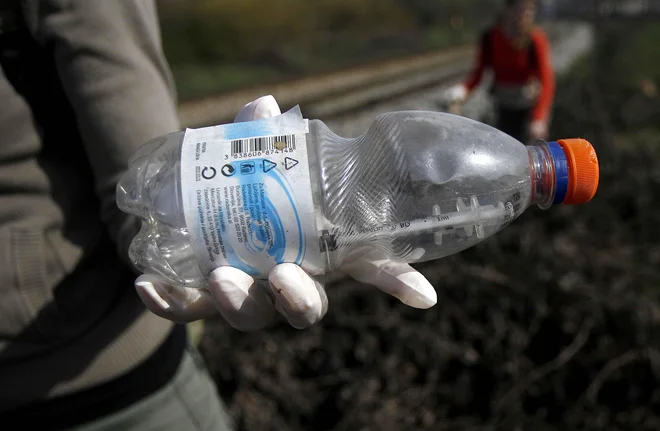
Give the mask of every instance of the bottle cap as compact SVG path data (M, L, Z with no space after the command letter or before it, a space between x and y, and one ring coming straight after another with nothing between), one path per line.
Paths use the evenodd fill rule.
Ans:
M568 175L568 182L563 204L579 204L589 202L595 195L598 188L599 180L599 162L595 151L592 145L587 141L580 138L574 139L565 139L557 141L565 153Z
M592 199L596 192L599 181L599 166L595 151L589 142L583 139L566 139L547 143L548 149L554 162L555 172L555 192L553 204L574 204L585 203Z

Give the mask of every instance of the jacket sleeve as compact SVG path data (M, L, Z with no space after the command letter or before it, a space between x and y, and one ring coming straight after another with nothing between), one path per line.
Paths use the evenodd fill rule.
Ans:
M64 90L72 105L88 158L94 174L96 191L101 203L100 214L121 254L125 258L131 240L137 232L138 225L135 219L120 211L116 205L115 190L117 182L127 168L128 160L140 145L153 138L179 129L173 82L162 50L156 8L153 0L28 0L23 3L26 20L35 38L53 54Z
M480 39L480 43L477 47L477 53L476 62L473 69L464 84L468 91L468 93L472 92L479 84L483 78L486 67L490 66L486 53L486 50L488 41L489 31L486 31Z
M551 50L550 45L543 31L539 30L534 35L533 42L536 46L537 59L538 63L536 67L538 72L538 76L541 86L541 91L537 102L534 108L532 115L533 120L540 120L547 121L548 119L555 95L555 76L551 58Z

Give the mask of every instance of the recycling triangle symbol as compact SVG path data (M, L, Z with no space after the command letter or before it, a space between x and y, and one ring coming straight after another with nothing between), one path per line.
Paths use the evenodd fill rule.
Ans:
M289 157L286 157L285 160L285 169L288 170L292 168L298 164L299 162L296 160Z
M277 163L275 163L269 160L264 160L263 163L263 169L264 173L267 173L268 172L277 166Z

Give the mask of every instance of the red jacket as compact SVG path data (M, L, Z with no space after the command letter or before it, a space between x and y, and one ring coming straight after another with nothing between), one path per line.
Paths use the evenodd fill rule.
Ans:
M550 46L545 33L540 28L536 28L532 31L531 38L535 54L528 47L520 48L514 46L509 38L500 27L494 27L490 33L489 42L490 51L486 53L482 45L479 49L476 67L471 74L465 84L470 93L480 82L486 69L490 68L494 73L494 84L513 85L523 86L535 77L540 82L541 89L532 112L532 120L547 120L554 97L555 89L555 78L551 61Z

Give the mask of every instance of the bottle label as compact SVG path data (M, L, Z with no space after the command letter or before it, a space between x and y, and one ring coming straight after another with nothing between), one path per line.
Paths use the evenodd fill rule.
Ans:
M313 272L318 263L318 247L315 247L316 227L306 141L308 122L301 116L300 109L296 107L284 114L262 120L186 130L183 140L181 158L181 185L186 224L193 241L196 258L205 277L215 268L227 265L235 267L257 278L266 278L268 273L276 264L288 262L297 264Z

